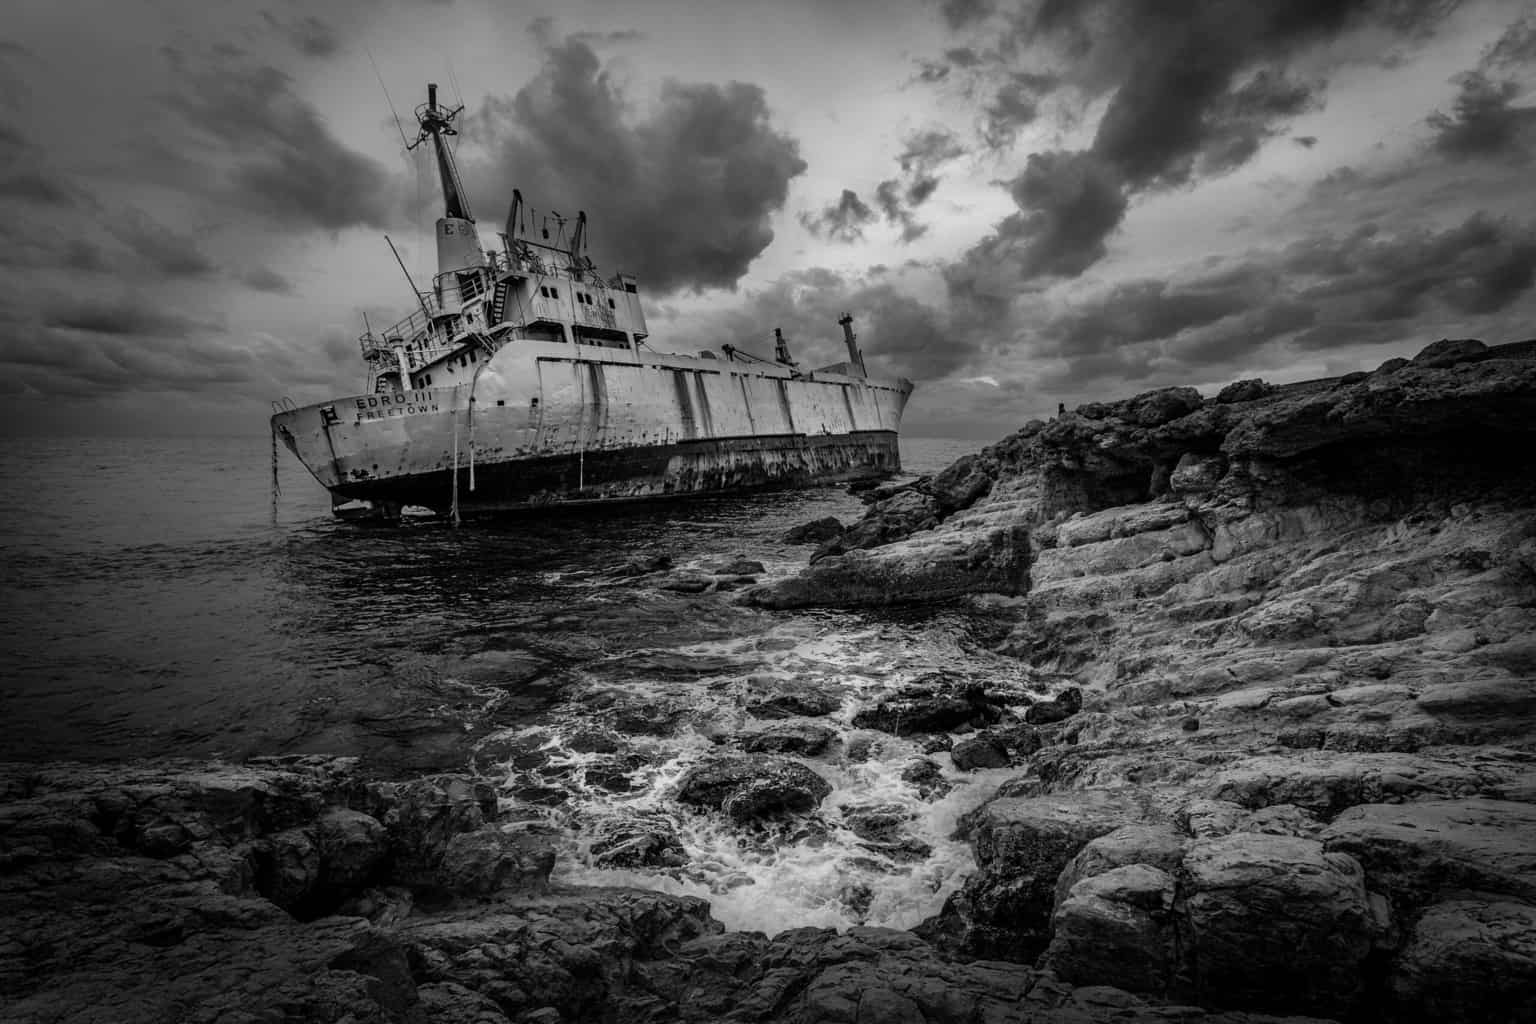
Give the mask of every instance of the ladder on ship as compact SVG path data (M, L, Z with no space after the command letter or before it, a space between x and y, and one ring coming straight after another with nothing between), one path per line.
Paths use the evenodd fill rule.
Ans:
M505 318L506 305L511 289L511 281L504 280L497 283L495 287L489 312L489 325L494 326L503 322Z

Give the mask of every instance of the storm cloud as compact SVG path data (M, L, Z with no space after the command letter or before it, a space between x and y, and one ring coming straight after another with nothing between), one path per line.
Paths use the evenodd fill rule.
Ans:
M618 84L586 43L571 37L548 48L540 74L510 98L494 98L468 122L466 132L484 154L463 160L466 189L483 216L507 200L516 185L535 209L571 217L584 208L590 217L591 252L604 270L635 272L654 292L733 286L775 238L769 220L786 202L789 182L807 169L795 140L772 127L763 89L751 83L701 84L666 81L654 110L636 115Z
M1015 6L988 25L1001 39L991 52L1005 83L1021 71L1012 63L1028 58L1035 93L1051 87L1089 99L1108 96L1089 148L1032 154L1024 171L1006 184L1019 208L947 273L954 297L961 302L979 294L995 304L999 289L1027 287L1037 277L1075 277L1103 257L1135 194L1178 187L1243 166L1294 117L1319 105L1324 84L1295 77L1288 64L1306 49L1367 24L1402 37L1423 38L1455 6L1440 0L1358 0L1272 4L1208 0L1173 7L1157 1L1045 0ZM1035 113L1021 104L1020 117Z
M863 239L863 228L878 218L875 212L850 189L844 189L837 201L830 203L814 215L803 211L799 216L800 223L815 236L848 243Z
M1478 214L1443 229L1388 231L1374 224L1343 233L1319 232L1288 245L1257 253L1234 265L1173 280L1147 279L1119 283L1078 301L1041 325L1031 343L1031 355L1052 365L1052 386L1078 389L1109 379L1152 380L1167 383L1198 381L1258 363L1284 364L1286 356L1396 341L1423 345L1434 338L1417 336L1424 319L1469 326L1511 307L1536 287L1536 225Z
M398 184L378 162L346 146L332 133L315 107L295 92L291 76L272 66L223 65L195 70L183 56L171 50L167 55L183 86L161 101L202 137L206 156L214 165L222 199L294 227L335 230L355 226L387 227L397 208Z

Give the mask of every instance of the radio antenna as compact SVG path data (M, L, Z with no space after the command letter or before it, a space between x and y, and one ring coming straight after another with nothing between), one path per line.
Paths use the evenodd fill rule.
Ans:
M410 145L405 135L400 119L389 95L382 76L370 48L365 45L365 49L391 112L402 141L402 145L408 150Z
M411 277L401 257L389 236L385 235L386 241L389 245L413 293L417 298L421 309L427 322L426 326L430 331L432 324L432 318L420 291L417 290Z

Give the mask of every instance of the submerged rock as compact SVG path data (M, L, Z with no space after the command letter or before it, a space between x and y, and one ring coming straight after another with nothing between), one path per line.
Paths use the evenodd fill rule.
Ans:
M840 520L831 515L820 519L810 521L793 528L785 533L782 538L782 543L791 545L810 544L820 544L843 534L844 526Z
M679 802L705 808L721 810L739 823L815 809L831 791L831 786L814 771L801 763L787 758L759 754L742 756L716 756L690 769L680 780L674 795Z
M866 708L855 713L852 723L856 728L867 728L902 735L942 732L963 725L984 725L999 719L1002 714L1002 705L988 694L984 685L941 673L922 677L903 687L893 696L883 699L874 708Z
M759 730L744 732L740 737L743 749L750 753L817 755L824 752L837 735L833 729L820 724L805 722L780 722Z

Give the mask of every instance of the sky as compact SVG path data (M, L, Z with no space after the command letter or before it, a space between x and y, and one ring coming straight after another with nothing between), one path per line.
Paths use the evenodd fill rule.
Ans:
M904 433L992 440L1058 408L1180 384L1210 392L1241 377L1285 382L1370 368L1447 336L1507 342L1536 336L1536 18L1522 2L1431 0L533 0L252 0L9 0L0 29L0 428L7 433L263 434L274 399L306 404L362 390L358 334L408 315L414 303L385 236L420 283L430 278L440 193L427 153L401 145L430 80L443 100L464 105L455 152L482 238L493 246L516 187L531 208L530 230L587 212L591 255L603 271L637 275L656 350L738 347L771 355L777 327L803 366L842 359L838 315L852 312L870 370L915 380Z

